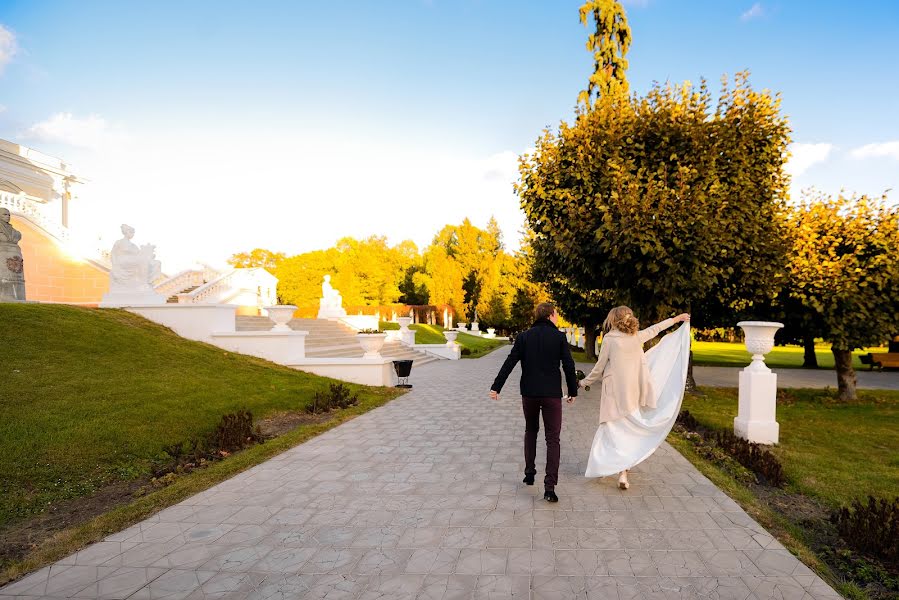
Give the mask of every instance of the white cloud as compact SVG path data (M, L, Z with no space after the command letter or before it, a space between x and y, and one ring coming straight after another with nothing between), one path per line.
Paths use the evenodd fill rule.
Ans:
M868 144L852 150L850 154L852 158L859 159L887 157L899 160L899 141L890 141L886 142Z
M746 22L764 16L765 11L761 3L757 2L751 6L752 7L747 10L741 15L740 20Z
M829 156L834 147L831 143L793 143L790 148L791 156L785 167L788 173L794 177L801 175L816 163L824 162Z
M15 34L0 23L0 72L1 74L4 68L13 58L18 51L18 47Z
M85 118L77 118L71 113L56 113L44 121L35 124L30 127L23 137L46 142L61 143L73 146L93 149L97 149L109 141L111 134L106 120L97 115L90 115Z

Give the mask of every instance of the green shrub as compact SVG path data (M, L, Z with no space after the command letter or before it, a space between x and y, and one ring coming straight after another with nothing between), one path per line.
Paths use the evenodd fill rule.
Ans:
M311 403L306 406L306 412L313 414L320 414L331 410L347 408L358 404L358 394L351 394L349 387L342 383L331 383L327 392L315 392Z
M835 524L841 537L852 547L861 552L866 553L894 567L899 566L899 496L891 500L869 496L866 504L859 500L854 500L851 507L842 507L831 515L831 522Z

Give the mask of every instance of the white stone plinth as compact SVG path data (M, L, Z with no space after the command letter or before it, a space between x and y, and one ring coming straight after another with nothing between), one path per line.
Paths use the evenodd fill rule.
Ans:
M750 371L748 367L739 373L739 388L738 415L734 420L734 433L739 437L755 443L766 444L777 444L779 440L779 425L776 421L776 405L777 375L770 371Z
M745 321L738 324L744 331L746 349L752 354L752 363L739 373L738 415L734 420L734 435L749 441L762 444L777 444L779 439L779 426L776 420L776 404L777 376L764 364L764 355L773 349L775 332L784 325L775 322Z
M128 306L127 310L170 328L177 334L188 339L210 343L214 343L212 339L212 333L231 332L235 331L237 305L226 304L164 304L158 305Z
M214 332L211 337L211 342L215 345L224 349L265 359L283 365L293 365L305 359L305 340L308 331L272 331L248 331Z
M267 315L275 324L270 331L292 331L287 323L292 319L297 307L293 305L278 305L263 307Z
M467 323L463 322L458 322L456 326L457 330L460 332L467 332Z
M334 320L343 318L347 316L345 309L338 307L321 307L317 315L317 319L325 319Z
M166 297L151 291L145 292L130 292L126 293L122 292L104 294L99 305L100 308L123 308L135 306L154 305L161 305L166 304Z
M447 330L442 333L447 340L446 346L457 346L456 340L459 332L454 330Z
M482 337L490 339L492 339L496 337L495 332L495 328L488 328L486 334L482 334Z
M392 386L395 378L392 359L384 358L375 359L353 358L338 358L307 358L290 366L296 369L348 382L372 386Z
M476 321L471 323L471 331L474 332L478 332L479 330L479 323Z

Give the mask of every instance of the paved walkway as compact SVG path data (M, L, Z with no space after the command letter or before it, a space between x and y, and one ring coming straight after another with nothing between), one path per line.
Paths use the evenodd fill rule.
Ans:
M667 444L633 472L629 492L618 491L613 478L589 480L582 477L597 415L596 398L582 398L564 411L559 504L542 501L542 487L522 485L521 437L524 429L514 373L500 402L489 401L486 392L507 350L500 350L482 359L430 364L413 371L414 391L130 528L0 590L0 597L155 598L240 598L483 599L776 598L840 598ZM542 467L545 450L538 453L538 469Z
M837 388L837 380L835 370L779 369L772 369L778 376L778 386L788 388ZM730 367L706 367L696 366L694 370L694 376L699 386L728 387L738 387L738 375L742 368ZM899 390L899 371L872 372L866 370L857 372L857 388L862 389L876 389Z

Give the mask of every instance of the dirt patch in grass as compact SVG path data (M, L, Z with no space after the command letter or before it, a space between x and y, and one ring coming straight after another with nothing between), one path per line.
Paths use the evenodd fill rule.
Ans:
M327 422L334 418L334 413L325 413L311 414L304 412L282 412L259 421L257 424L262 435L266 439L270 439L286 433L304 424L318 424Z
M87 497L74 498L54 504L45 512L7 527L0 529L0 566L23 559L28 553L58 532L67 529L78 526L92 519L132 500L135 494L150 482L148 478L112 484Z

